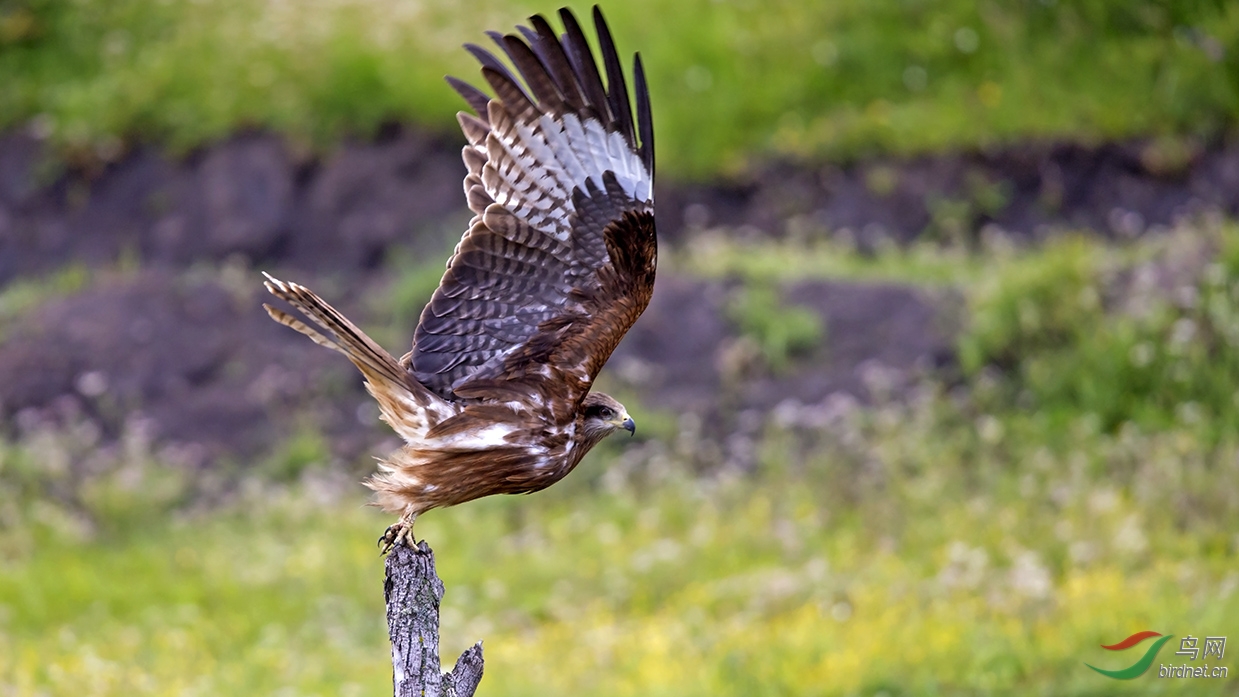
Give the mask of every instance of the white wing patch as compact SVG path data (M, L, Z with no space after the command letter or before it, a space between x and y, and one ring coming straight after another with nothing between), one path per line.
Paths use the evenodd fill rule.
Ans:
M500 422L495 422L479 430L467 431L443 438L437 439L436 447L446 447L470 450L486 450L511 445L507 437L520 429L517 424Z
M630 149L624 136L618 132L608 132L598 120L590 118L582 120L572 113L556 117L543 113L535 123L515 122L497 102L491 102L488 115L491 130L484 143L470 146L487 158L484 163L469 163L471 172L477 174L487 195L523 221L566 242L571 235L570 222L573 212L572 193L574 189L588 190L586 182L591 181L597 189L604 189L603 174L612 171L622 189L636 201L652 205L652 178L637 153ZM478 164L480 171L472 172Z
M417 444L423 442L431 426L460 413L462 406L436 398L424 407L417 402L410 393L404 390L388 390L381 393L367 380L364 384L367 391L377 401L380 411L380 418L390 426L406 443Z

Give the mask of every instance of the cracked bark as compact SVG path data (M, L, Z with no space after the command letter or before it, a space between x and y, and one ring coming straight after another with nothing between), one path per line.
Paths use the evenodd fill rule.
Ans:
M401 542L392 548L386 560L385 598L393 669L394 697L471 697L482 679L484 661L481 641L469 648L457 660L454 668L446 673L440 673L439 642L439 610L444 587L435 570L434 553L423 540L414 549Z

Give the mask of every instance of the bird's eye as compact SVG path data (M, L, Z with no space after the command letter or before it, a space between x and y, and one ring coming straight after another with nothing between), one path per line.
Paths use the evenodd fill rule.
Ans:
M604 420L611 420L614 416L614 412L609 408L603 407L600 412L600 418Z

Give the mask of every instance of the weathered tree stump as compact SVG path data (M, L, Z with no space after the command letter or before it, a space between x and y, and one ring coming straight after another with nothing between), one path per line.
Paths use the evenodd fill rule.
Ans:
M423 540L414 549L401 542L392 547L386 560L385 599L393 668L394 697L472 697L481 679L484 665L481 641L462 653L451 671L445 674L440 672L439 641L439 613L444 587L436 572L434 553Z

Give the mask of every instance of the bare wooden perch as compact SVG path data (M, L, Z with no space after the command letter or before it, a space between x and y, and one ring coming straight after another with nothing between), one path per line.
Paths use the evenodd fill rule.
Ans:
M391 550L386 561L385 598L393 667L394 697L472 697L481 679L484 665L481 641L462 653L451 672L440 673L439 640L439 609L445 586L436 574L434 553L423 540L414 549L399 541Z

